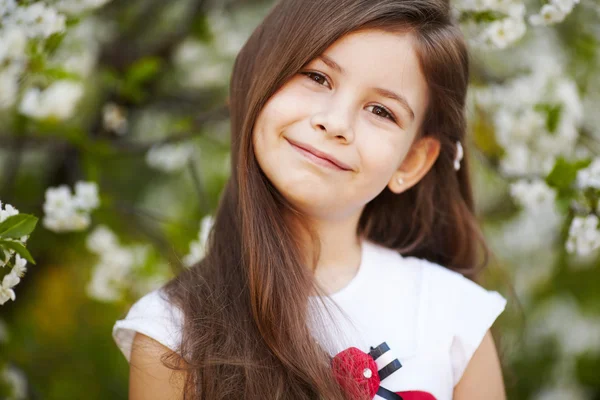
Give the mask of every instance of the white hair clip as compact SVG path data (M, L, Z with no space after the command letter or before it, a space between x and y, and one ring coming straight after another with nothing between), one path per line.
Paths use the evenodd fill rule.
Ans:
M463 148L461 142L459 141L456 142L457 151L456 156L454 160L454 169L458 171L460 168L460 163L463 158L464 154Z

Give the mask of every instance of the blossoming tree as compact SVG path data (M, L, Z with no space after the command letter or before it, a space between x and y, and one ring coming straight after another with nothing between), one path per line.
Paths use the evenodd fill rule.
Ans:
M180 268L191 266L203 257L205 242L212 223L211 214L229 172L227 85L234 57L272 2L268 1L140 0L0 0L0 201L0 289L0 308L8 311L0 319L0 398L26 398L36 392L50 398L89 397L84 372L52 370L48 379L32 371L41 363L31 345L42 337L57 339L42 346L60 346L68 335L71 350L80 333L66 315L96 315L87 337L102 337L90 345L100 349L109 337L109 324L133 300L168 280ZM489 278L501 285L505 270L525 312L508 314L502 345L506 352L509 398L584 399L600 393L600 381L594 372L600 365L600 311L593 279L600 279L600 120L596 111L600 102L599 51L600 4L575 0L453 0L453 14L463 28L474 56L468 109L480 213L493 250L501 257L493 263ZM98 369L103 389L96 387L99 398L111 397L108 381L124 390L126 370L105 352L96 357L86 348L77 362ZM32 253L39 262L34 271L25 277L26 264L34 264ZM30 313L39 323L34 330L26 320ZM38 310L47 309L53 322L47 322ZM43 221L29 241L38 218Z

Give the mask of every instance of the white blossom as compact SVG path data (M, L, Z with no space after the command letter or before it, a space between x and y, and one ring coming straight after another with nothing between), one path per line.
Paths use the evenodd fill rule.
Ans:
M11 14L17 7L17 5L16 0L0 0L0 18L4 19L4 17Z
M89 213L99 205L98 192L96 184L92 182L76 182L76 195L72 194L68 186L64 185L47 189L45 197L45 202L43 207L45 215L43 221L44 227L55 232L76 231L84 230L90 225L91 219Z
M177 48L174 54L174 62L179 65L186 66L197 62L202 59L207 57L211 50L209 46L197 40L187 39L180 44Z
M180 170L185 167L194 153L195 149L192 143L176 143L174 144L155 145L146 153L146 162L152 168L166 172L172 172Z
M99 255L105 253L109 252L113 249L118 247L118 241L116 236L107 226L101 225L95 228L88 236L86 241L86 245L89 250Z
M9 204L5 204L3 208L2 203L0 200L0 223L4 222L8 218L15 215L19 214L19 210ZM4 250L0 254L0 268L6 266L9 262L15 252L16 251L12 250L1 249ZM24 244L27 239L27 235L19 239L21 240L15 240Z
M551 188L542 180L537 180L531 181L521 180L512 184L510 190L511 196L528 211L534 213L544 207L552 206L556 197L556 192Z
M189 253L183 258L183 264L188 267L190 267L203 259L205 255L208 237L214 223L214 220L212 216L205 216L202 220L200 224L200 228L199 232L198 239L191 242L190 247Z
M180 71L182 84L195 88L200 88L212 85L221 85L227 82L231 68L231 63L215 52L214 48L219 46L212 47L197 40L185 40L177 49L174 55L174 63Z
M508 14L513 7L518 6L523 4L518 1L512 0L460 0L455 2L454 6L463 11L473 11L477 12L492 11L496 11Z
M559 345L559 349L564 357L569 357L584 354L600 354L600 318L583 315L576 300L570 296L556 296L537 306L531 317L531 323L526 333L527 340L533 343L538 342L545 337L555 337Z
M3 208L2 203L0 200L0 223L4 222L6 219L12 216L19 214L19 210L9 204L5 204Z
M16 102L19 89L19 80L21 75L21 71L18 67L10 66L0 71L0 110L12 107Z
M61 185L57 187L52 187L48 188L45 194L45 201L43 209L46 214L61 214L66 212L64 211L69 209L74 208L74 204L72 194L68 186L66 185Z
M13 289L20 281L19 277L11 271L11 272L5 275L0 286L0 306L7 302L9 299L14 301L16 297L15 293Z
M515 19L519 19L523 20L525 16L526 12L526 9L525 4L519 1L515 2L510 2L510 0L505 12L512 18Z
M455 17L462 19L461 27L469 41L474 47L503 49L514 43L524 36L527 29L525 22L525 18L526 8L522 1L514 0L460 0L453 3L453 11L456 13ZM479 22L472 18L464 19L460 18L462 13L474 13L491 12L495 14L499 13L501 17L490 22Z
M56 51L49 55L48 63L66 71L77 75L82 79L89 77L95 69L100 53L102 43L111 39L113 34L108 22L91 17L87 17L70 29L68 33L61 42Z
M59 0L54 3L55 7L62 12L71 15L75 15L100 8L111 1L109 0Z
M0 47L0 65L8 61L19 61L23 59L27 41L27 37L24 29L16 26L11 26L6 29L0 29L0 43L3 43Z
M86 288L86 292L91 298L107 302L111 302L118 301L121 297L121 286L122 282L118 281L118 277L110 274L110 269L102 264L97 264L92 271L92 277Z
M116 104L112 103L107 103L103 108L103 124L106 130L114 132L119 135L123 135L127 132L128 126L128 121L126 117L126 113L124 108Z
M563 216L557 209L556 204L548 202L541 204L539 209L534 212L525 209L512 218L501 226L495 236L496 247L503 250L507 257L517 257L521 255L530 254L541 251L546 251L548 247L558 239L558 231L564 220Z
M586 217L575 217L572 222L569 231L569 236L566 243L566 248L569 253L575 253L580 256L587 256L591 254L595 251L600 248L600 231L598 225L599 221L596 215L591 214Z
M567 399L572 400L586 400L590 398L587 395L581 388L577 387L569 386L565 387L552 385L553 386L544 386L534 395L533 400L563 400Z
M578 187L582 189L589 188L593 188L600 189L600 156L599 158L594 159L590 166L584 169L579 170L577 174L577 183Z
M563 109L561 116L561 118L573 123L573 125L580 125L583 121L584 111L583 104L576 82L571 79L567 79L563 77L552 77L551 86L550 90L547 91L547 100L556 104L560 104Z
M550 246L549 243L553 243L558 236L555 232L559 229L559 226L553 226L554 232L541 232L541 235L545 237L549 234L553 236L550 241L544 241L544 239L532 239L537 242L538 246L528 248L527 244L532 240L527 235L535 235L539 219L535 219L526 213L522 216L532 223L526 228L528 232L515 232L526 244L521 246L521 248L509 247L504 248L506 256L512 265L512 282L514 282L514 288L515 294L524 308L535 307L537 300L536 295L540 289L552 284L552 280L555 274L555 265L560 256L555 246ZM515 242L519 239L511 239Z
M575 5L580 3L580 0L551 0L551 3L555 5L560 9L568 13L572 12L573 9Z
M97 52L94 51L89 48L85 48L76 52L72 51L67 53L65 52L61 53L62 57L59 63L63 70L76 74L81 78L85 78L89 76L95 68L98 56ZM58 54L55 58L53 59L58 59Z
M89 235L86 241L87 248L100 257L99 261L94 267L92 271L92 275L86 289L88 296L101 301L109 302L118 301L122 296L128 285L133 285L131 276L137 269L145 263L148 257L149 250L149 246L145 245L122 246L119 242L115 234L106 226L100 225Z
M93 267L91 279L87 286L87 292L90 297L103 301L116 301L121 298L123 290L127 284L127 278L139 261L134 252L130 249L118 245L110 251L100 254L100 261Z
M4 19L4 26L16 26L24 28L27 35L31 38L46 38L53 34L65 32L66 26L66 17L53 8L41 2L37 2L26 6L22 6L18 7Z
M551 373L549 377L548 384L543 385L534 397L534 400L551 400L555 399L586 400L590 398L590 394L580 382L577 378L577 360L572 354L564 354L556 360L551 369Z
M8 385L11 390L11 393L7 400L24 400L28 398L27 385L26 377L23 372L12 366L6 365L2 373L2 378Z
M19 111L23 114L36 119L55 118L59 120L64 120L69 118L73 115L76 106L83 95L84 91L82 83L65 80L61 80L53 83L43 91L37 88L31 88L26 91L20 104Z
M16 285L20 283L20 279L17 275L14 270L11 270L11 272L5 275L2 282L2 286L6 288L12 288L16 286Z
M561 75L561 68L543 69L534 68L543 68L541 64L535 66L530 74L520 76L509 81L502 85L495 85L482 89L476 89L474 96L476 103L490 114L493 121L497 141L505 149L505 155L500 164L503 173L510 175L534 174L538 175L550 173L559 155L570 159L575 151L580 128L583 122L583 105L574 81ZM559 112L557 123L554 127L547 124L550 112Z
M503 49L512 44L524 36L526 30L526 26L522 18L504 18L504 19L491 22L484 31L483 36L483 41L489 43L498 48Z
M132 117L131 132L133 137L139 138L141 140L157 141L169 137L172 131L172 126L174 122L171 115L166 112L163 112L155 110L149 110L136 113Z
M27 260L21 257L17 254L15 257L15 262L11 272L19 278L23 277L27 269L26 267L27 261Z
M80 231L84 230L90 226L91 220L89 216L90 215L74 212L70 214L66 215L65 214L62 218L58 218L50 216L44 218L43 223L44 227L52 231L57 232L76 231Z
M98 207L100 203L98 195L98 185L94 182L86 182L80 181L75 183L75 195L73 199L75 206L84 211L90 211Z
M25 52L27 37L23 29L15 26L10 26L3 29L0 28L0 63L0 110L10 108L16 103L19 90L19 83L26 62Z
M238 13L228 13L221 10L214 10L209 13L208 18L209 28L215 41L214 46L223 58L233 58L243 46L250 34L248 27L256 26L261 16L259 11L257 16L251 9L247 9L240 8Z
M556 23L563 21L568 14L564 9L555 4L550 3L543 6L538 14L530 15L529 22L533 25L548 25Z
M0 305L1 305L5 304L8 300L12 300L14 301L16 297L14 290L11 289L13 288L7 288L3 285L0 285Z

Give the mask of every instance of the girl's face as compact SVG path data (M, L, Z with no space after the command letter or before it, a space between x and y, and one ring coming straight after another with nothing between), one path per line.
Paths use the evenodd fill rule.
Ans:
M427 84L421 73L410 34L387 33L382 31L368 30L345 35L319 56L310 62L271 97L258 116L253 133L254 150L260 167L275 188L294 206L307 215L322 219L343 218L360 214L364 205L374 198L387 186L399 193L397 177L401 177L403 165L422 120L427 104Z

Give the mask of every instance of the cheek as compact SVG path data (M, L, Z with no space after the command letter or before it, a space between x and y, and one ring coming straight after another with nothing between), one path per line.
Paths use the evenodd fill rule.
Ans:
M274 94L267 102L264 106L259 115L259 120L268 121L268 125L273 128L277 128L281 129L303 117L307 111L306 106L311 103L310 97L293 81L285 85Z
M410 140L404 140L404 138L392 134L388 135L381 135L375 140L369 140L360 147L361 164L363 168L363 178L374 187L374 190L383 190L407 154L410 144Z
M266 141L275 139L278 136L291 124L297 119L294 110L294 103L289 95L286 91L280 91L270 98L261 111L256 121L253 133L253 139Z
M282 120L283 116L279 109L279 100L274 96L267 102L259 114L254 126L252 136L254 147L254 149L257 159L264 159L269 152L269 147L273 145L281 131L280 127L283 122Z
M287 144L283 137L289 125L293 124L295 120L292 114L286 111L285 100L285 96L274 95L267 103L261 111L258 117L253 130L252 137L254 153L258 164L260 168L272 184L280 191L288 179L289 167L289 160L285 158Z
M274 138L269 135L270 131L270 127L268 115L268 110L265 108L258 117L253 130L252 138L254 154L259 166L264 173L269 176L271 166L274 162L269 155L273 153L271 150L273 146Z
M267 175L276 172L269 170L273 168L280 168L282 160L281 150L287 145L284 141L282 135L291 128L292 125L297 124L307 117L309 111L308 106L307 97L298 85L293 81L285 85L270 98L264 106L258 116L254 127L252 136L255 154L260 166Z

